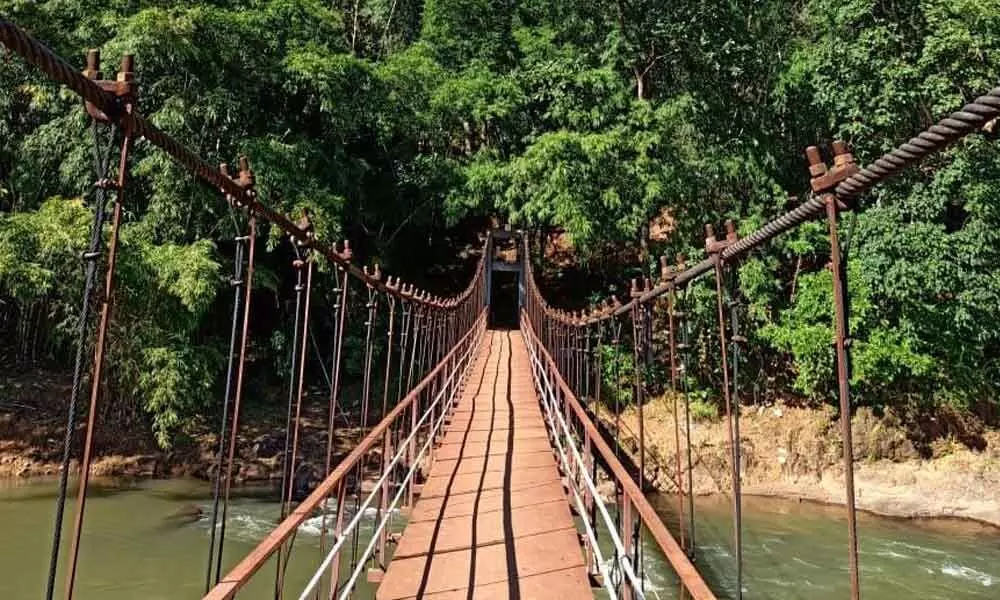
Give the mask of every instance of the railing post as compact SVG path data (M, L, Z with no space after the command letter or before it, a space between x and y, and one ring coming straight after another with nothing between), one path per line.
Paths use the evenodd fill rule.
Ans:
M678 508L678 524L679 540L681 547L686 549L685 537L684 476L682 464L680 423L678 392L677 340L675 316L676 300L676 292L674 280L678 271L668 264L668 259L666 255L660 257L661 271L661 282L668 284L668 293L666 298L668 327L668 361L670 373L670 389L672 401L675 442L675 461Z
M346 478L338 486L336 506L335 534L333 542L334 544L341 539L343 534L344 516L347 497ZM335 597L339 588L340 572L340 550L338 550L333 559L330 566L330 598Z
M413 468L416 455L416 435L413 435L408 442L407 453L407 464L409 468ZM410 420L410 426L409 430L412 434L417 428L417 417L419 402L419 397L409 406ZM407 483L406 502L405 506L408 510L412 510L414 503L414 482L412 477Z
M727 435L729 446L733 495L733 520L735 555L736 600L742 599L742 541L740 467L738 425L734 427L734 421L739 419L739 405L733 402L729 367L728 342L725 323L723 294L724 286L724 263L721 252L737 240L734 224L730 221L726 221L727 232L726 239L722 241L716 239L714 228L710 225L706 225L705 230L706 237L705 242L706 251L713 261L716 281L716 298L719 333L720 351L723 375L723 394L727 419Z
M586 510L586 514L580 517L586 519L596 528L596 513L595 499L588 486L583 486L584 492L584 502ZM593 456L591 437L589 431L585 429L584 438L584 451L583 456L585 463L585 468L587 472L593 472L595 463ZM587 550L587 560L589 573L593 575L598 572L594 550L588 543ZM596 482L596 477L591 478Z
M625 557L615 557L620 561L631 561L634 552L633 537L633 520L631 499L623 491L620 496L620 529L619 533L625 554ZM627 578L623 573L621 578L622 582L620 596L624 600L632 600L635 596L635 592ZM637 572L637 564L632 566L634 572Z

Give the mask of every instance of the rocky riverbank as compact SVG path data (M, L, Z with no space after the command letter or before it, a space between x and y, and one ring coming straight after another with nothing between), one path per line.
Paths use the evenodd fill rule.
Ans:
M971 519L1000 527L1000 432L985 430L978 433L972 447L949 436L916 443L893 414L877 417L868 409L860 409L852 419L857 507L879 515L908 518L947 517ZM845 496L839 420L833 410L775 405L745 408L740 423L742 444L741 477L745 494L844 504ZM731 488L730 466L725 420L703 419L692 422L693 487L696 495L727 493ZM655 485L665 493L675 493L676 456L672 402L664 398L648 403L644 409L646 442L651 449L648 470ZM633 432L639 429L634 410L623 415L624 424Z

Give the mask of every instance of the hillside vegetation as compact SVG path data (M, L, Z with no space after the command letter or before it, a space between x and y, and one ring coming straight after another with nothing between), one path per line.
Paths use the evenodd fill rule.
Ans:
M702 255L702 225L733 218L746 233L808 193L804 147L844 138L862 164L1000 82L1000 5L990 0L757 0L746 2L395 0L110 1L106 2L0 0L0 12L82 67L85 49L100 46L111 74L121 53L135 53L142 113L213 164L249 155L264 200L290 215L309 207L322 237L351 239L362 261L379 260L387 270L445 292L463 284L461 267L434 279L433 263L455 268L455 250L467 246L488 215L539 233L559 231L575 258L581 284L552 303L575 307L623 288L626 279L652 270L660 253ZM1000 156L991 140L975 135L865 197L862 211L846 218L857 402L916 416L940 408L996 419L1000 360ZM110 354L111 404L140 419L167 446L193 417L218 405L228 336L234 225L225 202L161 153L140 141L133 156ZM90 127L78 98L46 80L13 55L0 60L0 354L5 368L69 368L83 277L79 262L93 207ZM816 403L833 400L832 309L825 228L815 223L782 238L744 263L738 272L749 354L742 383L747 395L792 397ZM253 327L255 376L276 383L288 349L293 281L288 246L272 235L258 282L261 312ZM694 286L691 312L700 359L689 383L711 401L721 377L710 350L713 302L708 286Z

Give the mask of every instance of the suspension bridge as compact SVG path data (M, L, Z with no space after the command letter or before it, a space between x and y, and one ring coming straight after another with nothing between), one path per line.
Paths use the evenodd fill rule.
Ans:
M564 311L546 301L533 273L527 237L509 229L486 232L469 286L453 297L440 297L355 262L349 243L318 239L306 214L296 220L274 211L259 197L249 160L241 157L237 170L210 165L141 115L132 57L124 57L117 78L102 79L99 53L92 51L81 71L10 22L0 19L0 44L80 96L96 127L108 128L117 148L99 161L92 237L85 253L86 286L81 306L75 378L67 417L64 465L68 466L85 370L90 381L79 485L70 539L61 539L69 468L63 468L46 597L54 598L61 566L64 598L73 599L80 555L88 546L82 535L101 388L123 209L128 205L130 151L139 138L160 149L209 186L242 217L232 280L233 319L203 598L214 600L234 598L258 578L278 597L350 599L363 585L374 586L376 598L574 598L600 593L610 598L646 598L644 571L649 554L658 554L674 572L678 589L661 593L702 600L718 597L697 567L689 416L683 376L689 362L690 319L686 318L687 291L706 280L716 300L718 349L721 358L732 499L733 597L742 597L741 445L738 388L741 335L731 292L734 266L753 250L809 221L826 220L829 231L842 440L851 440L848 307L838 223L840 213L860 208L864 194L896 173L967 135L991 130L1000 111L1000 87L992 90L865 167L858 166L843 143L832 144L829 165L815 146L806 150L812 193L807 200L742 238L730 222L721 238L706 225L704 259L690 265L683 257L663 258L658 280L632 280L630 298L611 298L588 311ZM294 248L297 283L280 522L253 550L225 571L226 521L233 482L259 239L264 228L281 233ZM330 277L336 291L323 478L305 498L294 502L293 485L300 462L303 389L315 279ZM647 454L642 409L646 392L638 367L663 360L674 397L675 460L666 466L676 489L679 522L672 532L646 499ZM636 377L629 390L639 414L636 451L622 450L622 424L602 419L602 345L631 346ZM345 457L333 461L342 393L345 331L354 322L364 329L361 439ZM297 533L306 520L320 520L320 557L305 582L285 580ZM851 443L843 444L851 597L860 597ZM495 328L500 273L516 282L517 328ZM93 359L83 357L92 327L96 332ZM657 332L654 310L665 314L666 332ZM359 533L369 515L374 515L367 541ZM654 340L665 339L663 353L654 353Z

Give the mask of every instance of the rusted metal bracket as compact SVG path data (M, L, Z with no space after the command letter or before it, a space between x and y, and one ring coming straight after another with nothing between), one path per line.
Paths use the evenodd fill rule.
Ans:
M256 195L255 187L256 179L253 170L250 168L248 158L242 155L238 158L238 175L234 180L231 174L229 165L225 163L220 164L219 168L219 172L227 179L243 190L244 194L233 194L228 192L223 186L218 189L223 195L229 204L235 208L241 209L247 207L248 201L252 201Z
M103 80L100 68L101 59L99 49L90 49L87 54L87 68L82 72L85 77L93 82L103 90L112 94L119 100L117 110L121 111L124 104L135 102L137 91L134 72L134 57L130 54L123 55L119 71L115 80ZM85 105L87 113L96 120L103 123L110 123L118 118L119 114L110 115L88 101Z
M825 193L832 192L842 182L858 172L859 168L854 161L853 155L849 152L845 143L839 140L832 143L833 156L833 166L828 168L827 164L823 162L819 149L815 146L809 146L806 150L806 154L809 165L809 170L811 178L810 183L812 190L816 193Z
M714 228L711 224L705 224L705 247L707 254L716 259L721 260L721 255L724 250L736 243L739 239L735 226L732 220L725 220L726 236L724 239L717 239Z
M371 270L368 266L364 266L363 271L364 275L370 280L367 283L369 287L375 287L372 282L376 282L382 280L382 273L379 264L375 263L373 268Z
M342 259L343 261L348 262L353 258L353 252L350 246L350 242L347 240L343 240L343 250L338 249L339 246L336 242L333 246L334 253Z

